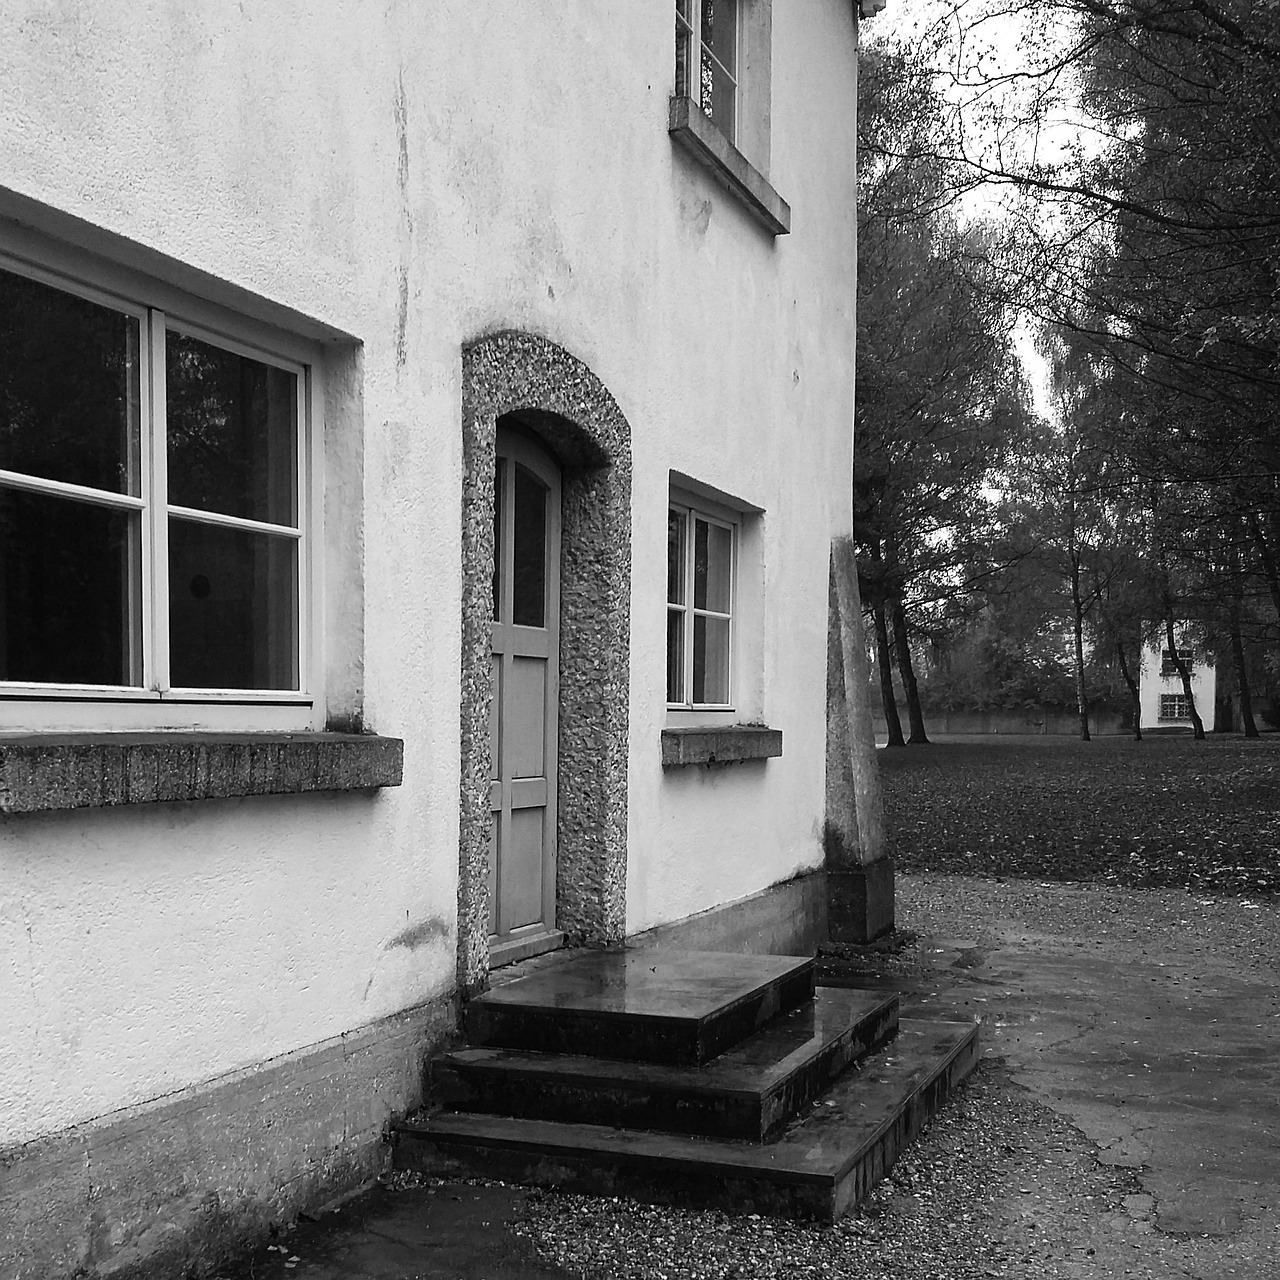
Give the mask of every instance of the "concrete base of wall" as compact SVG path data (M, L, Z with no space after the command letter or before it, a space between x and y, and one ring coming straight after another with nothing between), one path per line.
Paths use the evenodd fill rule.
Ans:
M422 1105L423 1059L446 1046L458 1025L453 997L444 998L294 1053L154 1102L0 1152L0 1275L6 1280L58 1280L63 1277L142 1280L215 1274L218 1262L265 1235L268 1229L365 1182L386 1167L385 1131L388 1121Z
M773 886L752 896L630 936L626 943L631 946L781 955L813 955L827 939L827 893L825 872L817 870Z
M827 871L829 932L832 943L865 944L885 935L893 929L895 920L894 873L891 859L884 858L862 867Z

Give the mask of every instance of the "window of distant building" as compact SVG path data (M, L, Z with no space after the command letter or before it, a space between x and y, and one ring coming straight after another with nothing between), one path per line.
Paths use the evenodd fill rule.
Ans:
M1177 721L1190 719L1190 703L1184 694L1160 694L1158 717L1160 721Z

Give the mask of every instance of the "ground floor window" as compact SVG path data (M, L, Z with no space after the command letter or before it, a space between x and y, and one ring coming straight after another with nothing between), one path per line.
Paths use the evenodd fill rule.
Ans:
M300 699L308 689L307 645L312 551L308 534L309 364L201 319L199 305L180 315L154 306L143 284L133 297L0 256L0 694L12 709L42 698L128 700L242 700L275 695Z
M1190 703L1184 694L1160 694L1159 719L1163 721L1173 721L1190 719Z
M730 709L732 705L733 613L738 534L737 522L673 499L668 512L667 698L670 707Z

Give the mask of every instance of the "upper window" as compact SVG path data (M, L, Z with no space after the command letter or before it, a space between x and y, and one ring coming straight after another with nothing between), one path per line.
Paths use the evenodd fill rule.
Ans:
M1189 669L1194 665L1194 654L1189 650L1171 650L1166 648L1161 650L1161 675L1165 677L1179 675L1177 664L1178 659Z
M738 536L737 524L675 501L669 508L668 541L667 694L669 707L731 709L732 693L734 591Z
M740 42L740 0L676 0L676 96L691 98L731 142L738 143Z
M0 696L23 698L172 702L262 701L303 702L308 692L308 366L279 353L201 326L198 317L170 315L138 299L115 296L34 268L0 259Z

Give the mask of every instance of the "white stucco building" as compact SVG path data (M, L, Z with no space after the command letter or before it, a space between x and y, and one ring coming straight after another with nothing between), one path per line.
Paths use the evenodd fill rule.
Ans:
M1139 683L1139 694L1143 728L1192 728L1192 722L1183 684L1170 652L1165 643L1148 643L1143 650ZM1216 668L1187 636L1179 636L1179 652L1189 669L1196 712L1207 730L1215 726Z
M96 1275L218 1244L357 1183L380 1164L385 1122L419 1104L423 1063L492 964L569 941L657 941L778 950L811 945L825 902L829 561L850 523L855 273L856 8L847 0L590 6L545 3L345 5L0 1L0 838L0 1276Z

